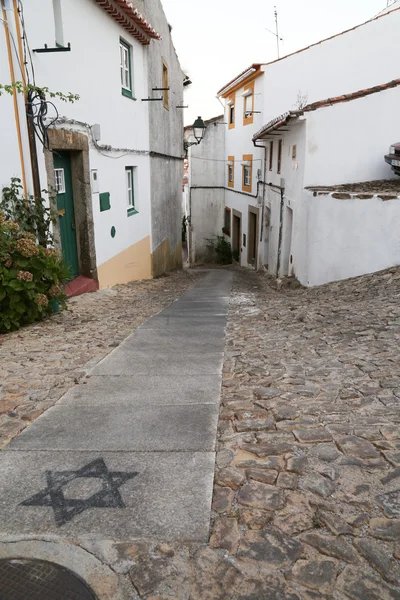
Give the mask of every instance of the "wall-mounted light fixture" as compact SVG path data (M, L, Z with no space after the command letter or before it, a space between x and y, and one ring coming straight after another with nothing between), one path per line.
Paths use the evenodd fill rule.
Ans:
M196 141L192 142L184 141L184 148L187 154L188 148L194 145L200 144L203 139L205 134L206 126L204 122L200 116L194 121L192 128L194 137Z

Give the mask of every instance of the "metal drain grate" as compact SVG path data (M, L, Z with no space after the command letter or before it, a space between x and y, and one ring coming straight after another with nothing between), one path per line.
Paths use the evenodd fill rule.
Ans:
M0 560L0 600L95 600L95 597L81 580L71 572L58 565L44 561L19 559L12 559L8 560Z

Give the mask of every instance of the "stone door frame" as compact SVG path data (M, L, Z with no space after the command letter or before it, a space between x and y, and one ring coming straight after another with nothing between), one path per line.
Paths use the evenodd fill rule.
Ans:
M84 134L76 131L48 128L49 148L44 150L47 179L49 190L55 189L54 168L53 151L65 151L70 152L72 177L72 182L78 251L79 269L79 274L98 281L97 272L97 266L94 236L94 228L91 185L90 181L89 148L88 137ZM55 246L61 250L61 238L58 218L53 226Z

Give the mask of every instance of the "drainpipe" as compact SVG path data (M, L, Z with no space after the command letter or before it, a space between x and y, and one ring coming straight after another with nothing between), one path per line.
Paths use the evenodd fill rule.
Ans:
M192 247L192 226L191 222L192 200L192 188L189 184L189 213L187 226L188 240L188 260L190 266L193 263L191 255Z
M277 265L276 278L279 279L279 274L281 263L282 242L283 232L283 222L284 200L284 187L275 185L271 183L267 184L275 191L279 190L281 198L280 203L280 218L279 231L278 244Z
M264 185L263 190L262 215L262 219L260 231L260 242L262 242L263 238L264 227L265 211L265 200L266 190L265 185L267 173L267 149L265 145L261 145L257 144L253 139L253 145L258 148L260 148L264 150L264 170L263 181Z

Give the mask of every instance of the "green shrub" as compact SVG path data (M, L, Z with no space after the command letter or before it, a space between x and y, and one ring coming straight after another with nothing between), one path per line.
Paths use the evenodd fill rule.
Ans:
M218 263L223 265L232 264L232 251L230 243L222 236L217 236L216 238L207 240L208 242L207 246L210 252L215 252Z
M69 273L62 259L54 248L46 248L36 243L35 235L31 232L23 231L16 221L7 220L5 214L0 212L0 332L6 332L17 329L21 326L43 319L46 315L51 314L53 301L57 300L63 307L65 303L64 284L69 280Z
M232 251L232 256L235 261L239 262L240 258L240 254L239 250L235 249L236 250Z
M51 226L55 221L56 217L55 212L55 199L49 194L50 203L50 208L42 197L36 198L33 196L24 197L22 192L23 188L20 178L12 177L9 186L4 186L2 190L2 198L0 201L0 212L4 213L7 220L18 222L20 230L27 232L32 233L41 245L45 247L52 244L53 238L51 230ZM50 194L47 190L42 190L43 193Z

